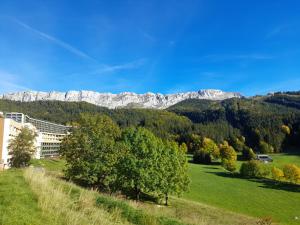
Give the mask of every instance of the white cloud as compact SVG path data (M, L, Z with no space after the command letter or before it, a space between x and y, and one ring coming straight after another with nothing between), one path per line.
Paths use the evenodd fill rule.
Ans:
M67 43L55 37L40 31L20 21L16 19L13 19L13 21L27 30L30 31L38 36L55 44L76 55L83 58L95 61L92 57L82 51Z
M134 61L122 64L114 65L103 65L92 74L96 74L111 73L112 73L123 70L135 69L138 68L144 64L146 60L144 59L139 59Z

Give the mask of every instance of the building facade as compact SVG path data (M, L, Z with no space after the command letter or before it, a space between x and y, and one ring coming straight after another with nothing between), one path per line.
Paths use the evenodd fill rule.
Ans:
M11 113L0 114L0 168L8 168L10 155L9 154L8 146L11 139L15 138L19 133L23 127L27 127L35 132L37 135L35 142L36 154L35 152L34 158L57 157L59 154L59 150L62 139L66 136L70 128L70 127L45 121L32 118L24 114L20 113L13 112Z

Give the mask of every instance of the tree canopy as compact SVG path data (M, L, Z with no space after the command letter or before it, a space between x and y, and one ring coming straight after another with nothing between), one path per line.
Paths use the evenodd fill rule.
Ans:
M29 165L30 160L32 156L36 151L35 143L36 133L32 130L27 127L23 127L20 132L15 138L11 138L8 145L8 149L10 157L9 162L10 166L19 168L20 167L24 167Z
M66 176L76 182L110 192L121 191L125 194L135 193L136 199L140 199L141 194L146 193L158 196L164 195L167 205L169 193L178 194L178 195L187 190L189 182L187 174L187 162L186 153L187 149L185 144L179 146L177 142L164 140L154 135L150 130L140 127L135 127L127 128L122 130L107 116L83 114L80 119L73 128L72 133L65 138L62 144L61 153L67 163Z
M79 182L85 185L91 185L100 189L111 190L116 178L114 172L118 157L120 157L116 143L116 139L120 137L121 132L118 126L107 116L102 116L98 115L92 116L88 114L82 114L80 120L78 121L77 126L73 128L72 133L66 137L63 141L60 149L61 155L65 158L67 163L66 176L74 181Z

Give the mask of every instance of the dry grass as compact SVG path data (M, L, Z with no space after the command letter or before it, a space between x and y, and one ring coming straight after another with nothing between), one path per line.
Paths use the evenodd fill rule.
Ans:
M258 220L258 219L230 212L195 202L192 202L184 199L172 198L171 201L171 205L167 207L163 205L157 205L149 203L140 203L133 201L130 202L130 205L135 208L144 210L153 215L158 216L163 216L171 218L178 219L183 222L187 224L200 225L237 225L256 225Z
M33 191L37 195L39 206L45 214L54 218L55 224L74 225L83 225L102 224L106 225L115 224L130 224L125 221L117 207L112 211L108 211L95 205L96 199L99 193L81 188L71 183L59 179L54 176L46 175L44 171L33 168L30 168L24 171L24 176ZM136 209L140 209L149 214L149 218L161 217L167 217L179 220L186 224L201 225L225 225L229 224L234 225L252 225L256 224L257 220L249 217L219 209L202 204L181 199L176 198L172 198L172 205L167 207L150 203L142 203L134 201L128 201L129 205ZM156 224L155 221L149 221L145 224ZM117 198L114 200L121 200Z
M31 168L24 170L24 176L33 191L37 195L39 207L42 209L42 212L53 218L56 224L71 225L97 225L128 224L128 222L124 221L117 210L109 213L103 209L95 206L96 192L79 188L72 184L61 181L58 182L56 178L46 175L44 171Z

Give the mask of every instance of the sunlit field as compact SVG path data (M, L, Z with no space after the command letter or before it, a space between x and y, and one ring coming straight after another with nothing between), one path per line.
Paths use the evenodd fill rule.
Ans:
M184 198L191 200L200 202L237 212L258 217L270 216L276 221L285 224L300 224L300 219L296 221L295 217L300 218L300 186L279 185L269 180L244 179L231 175L218 165L202 165L190 164L189 174L192 181L190 191L184 195ZM277 154L272 156L275 162L268 164L270 167L274 165L280 167L288 163L292 163L300 165L300 155Z

